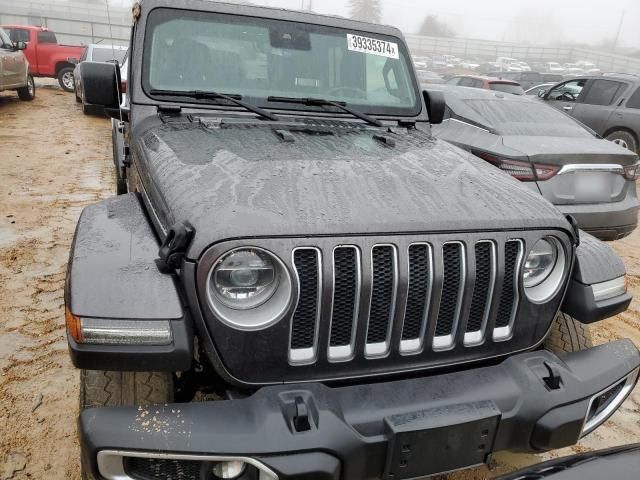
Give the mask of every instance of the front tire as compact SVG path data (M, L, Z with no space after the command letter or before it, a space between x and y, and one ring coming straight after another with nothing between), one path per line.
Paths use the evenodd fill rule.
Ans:
M35 99L36 92L35 83L33 77L29 74L27 81L27 85L24 87L17 90L18 95L20 100L27 101L31 101Z
M593 346L591 335L587 327L569 315L559 312L553 322L552 327L549 335L545 341L545 348L553 353L557 354L570 353L588 349Z
M70 67L65 67L60 70L57 77L59 84L64 91L68 92L74 92L75 88L73 76L74 69Z
M638 151L638 144L636 139L633 134L627 131L623 130L617 130L607 135L606 139L623 147L635 153L639 152Z

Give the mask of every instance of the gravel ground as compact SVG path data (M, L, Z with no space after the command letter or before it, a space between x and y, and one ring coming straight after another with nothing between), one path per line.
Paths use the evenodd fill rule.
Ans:
M83 207L110 196L114 192L109 122L103 118L84 116L70 94L64 93L50 81L40 81L35 102L20 102L11 91L0 95L0 479L79 479L76 427L78 388L78 374L69 361L64 330L63 286L69 248L77 220ZM480 480L555 456L636 442L640 439L640 388L606 424L575 447L542 456L497 454L489 467L463 472L450 476L457 480ZM640 232L613 245L624 258L630 274L630 285L638 297L629 311L592 329L596 344L620 338L632 338L640 347Z

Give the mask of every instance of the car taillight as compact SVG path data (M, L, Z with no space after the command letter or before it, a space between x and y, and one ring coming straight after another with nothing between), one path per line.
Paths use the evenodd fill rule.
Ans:
M475 155L487 161L517 179L524 182L538 181L545 181L555 176L560 170L559 166L536 163L531 163L527 161L500 158L485 152L474 152Z
M636 163L636 164L624 167L624 175L625 179L632 181L636 181L640 176L640 163Z
M124 94L127 92L127 82L126 80L122 80L121 83L121 93Z

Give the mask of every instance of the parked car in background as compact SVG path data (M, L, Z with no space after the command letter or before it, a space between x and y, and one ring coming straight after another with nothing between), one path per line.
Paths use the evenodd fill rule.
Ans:
M481 63L477 70L480 74L486 75L491 72L497 71L500 69L500 65L496 62L488 62L484 63Z
M524 91L518 82L506 79L501 79L496 77L484 76L459 75L452 77L446 81L446 84L467 87L491 90L518 95L524 95Z
M593 75L598 75L602 73L601 69L596 66L593 62L585 61L579 61L577 62L576 63L577 67L581 69L586 73L584 74Z
M448 112L442 124L433 127L434 135L469 151L506 172L541 194L562 212L575 218L581 228L603 240L613 240L627 236L637 227L640 204L637 197L636 184L640 167L637 155L598 137L571 118L538 101L528 98L470 89L442 86L434 86L429 88L444 91Z
M496 72L488 74L503 79L507 79L512 80L520 84L523 89L526 90L545 81L541 73L537 72L522 70L524 71L518 72Z
M561 75L564 74L565 69L560 63L556 62L547 62L544 64L545 68L544 69L546 73L559 74Z
M584 70L578 64L574 63L565 63L563 67L564 68L564 72L563 73L564 77L570 77L581 76L586 74Z
M42 27L19 25L4 25L0 27L5 29L13 42L23 42L27 45L24 51L29 63L30 74L35 77L46 77L57 78L60 85L66 92L74 92L73 69L85 50L85 46L71 46L58 44L55 32Z
M508 57L500 57L495 61L498 65L498 69L503 72L518 72L523 70L519 64L520 62L516 59Z
M540 93L548 91L549 89L555 85L555 83L546 83L538 85L537 85L526 90L524 94L537 97L539 97Z
M462 69L473 70L477 70L480 66L480 62L479 62L475 60L462 60L459 64L458 66Z
M449 56L440 55L436 55L432 57L431 69L436 70L442 70L451 69L455 68L455 65L446 59Z
M15 90L21 100L29 101L35 99L35 86L33 77L29 73L29 66L23 51L27 46L22 42L13 43L8 34L0 27L0 91Z
M128 47L119 46L104 44L89 44L73 71L74 83L74 91L76 102L82 103L83 113L88 114L95 110L92 105L88 105L85 100L84 91L82 82L81 67L83 62L87 61L94 62L115 62L122 64L126 55Z
M417 70L417 74L418 80L422 85L429 84L440 84L446 82L442 76L435 72L424 70Z
M590 128L599 135L624 147L634 152L638 152L640 132L640 77L634 75L620 74L609 74L593 77L581 77L562 82L541 95L544 101L555 108L562 110Z
M515 63L515 66L520 68L522 72L530 72L532 69L528 63L521 61L519 61Z

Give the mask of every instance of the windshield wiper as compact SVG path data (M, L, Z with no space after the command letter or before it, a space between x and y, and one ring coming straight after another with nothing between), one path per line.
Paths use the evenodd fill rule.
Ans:
M185 97L197 99L208 99L212 100L219 99L223 99L233 103L264 118L274 121L280 121L279 117L261 108L249 103L242 101L242 96L238 95L229 95L211 91L196 90L188 91L158 90L151 90L150 94L153 95L164 96Z
M288 103L301 104L307 106L332 106L340 109L376 127L384 127L383 123L379 120L359 111L347 106L345 102L339 102L316 98L279 97L275 96L270 96L266 100L276 103Z

